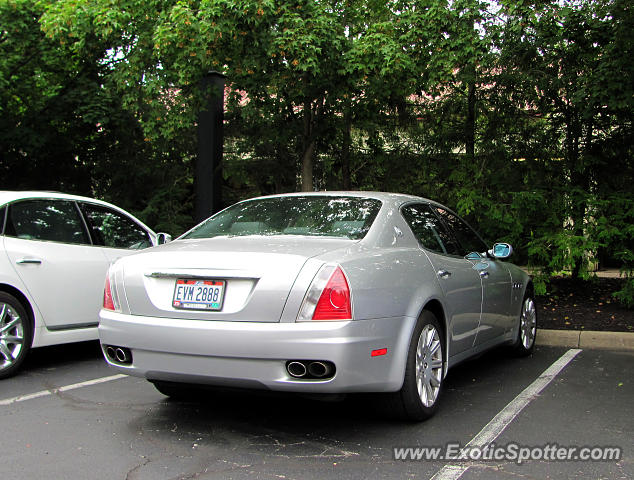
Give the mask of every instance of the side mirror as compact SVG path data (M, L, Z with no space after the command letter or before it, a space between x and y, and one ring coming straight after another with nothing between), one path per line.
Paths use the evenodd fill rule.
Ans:
M170 234L164 233L160 232L162 233L158 233L156 238L157 240L157 245L161 245L169 242L173 239L172 238Z
M505 259L511 256L513 252L512 246L507 243L495 243L492 248L487 252L490 257L498 259Z

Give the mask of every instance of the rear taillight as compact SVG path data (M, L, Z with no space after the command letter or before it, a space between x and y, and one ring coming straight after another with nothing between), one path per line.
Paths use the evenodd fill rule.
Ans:
M106 276L104 291L103 302L103 309L108 310L114 311L118 311L118 303L116 295L113 291L111 283L111 272L109 271Z
M316 320L327 321L352 320L352 305L349 284L340 266L327 265L321 269L313 281L305 298L298 316L298 320Z

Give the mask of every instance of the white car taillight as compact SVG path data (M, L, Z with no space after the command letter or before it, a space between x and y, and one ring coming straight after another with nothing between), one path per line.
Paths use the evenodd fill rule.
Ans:
M107 310L116 311L120 311L119 301L114 286L114 275L111 267L107 273L105 282L103 302L103 309Z
M340 266L334 265L325 265L318 273L312 283L303 301L297 320L302 321L314 320L329 321L352 320L352 305L349 285L344 273Z

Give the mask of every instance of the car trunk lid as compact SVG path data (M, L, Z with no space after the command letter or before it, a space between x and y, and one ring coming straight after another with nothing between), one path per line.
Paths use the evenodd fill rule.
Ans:
M249 236L245 237L216 237L211 239L179 240L144 253L126 258L123 267L123 280L125 287L125 300L130 314L155 317L231 321L278 322L291 289L301 269L309 258L356 243L346 239L318 238L290 236L284 237ZM174 307L174 293L179 283L218 282L223 286L223 299L217 311Z

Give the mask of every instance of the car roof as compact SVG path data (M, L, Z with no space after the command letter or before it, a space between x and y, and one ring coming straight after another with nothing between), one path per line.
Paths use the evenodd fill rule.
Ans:
M103 201L92 198L76 195L50 191L14 191L0 190L0 206L17 200L28 199L36 199L40 198L45 199L59 199L83 201L105 205L112 206L113 205Z
M432 203L437 203L435 201L421 197L412 195L386 192L368 191L313 191L309 192L303 192L287 193L257 197L243 200L246 201L265 198L307 196L344 196L366 198L371 198L387 202L395 202L400 203L414 201L422 201ZM16 191L0 190L0 205L2 205L17 200L32 198L51 198L84 201L103 204L112 206L112 204L92 198L82 196L51 191Z
M252 198L244 201L266 198L285 197L322 196L341 196L365 198L370 198L379 200L385 202L403 203L415 201L420 201L437 204L435 201L425 198L413 195L387 192L369 191L312 191L310 192L302 192L288 193L264 196Z
M31 199L55 199L80 201L105 206L120 212L131 218L142 227L154 234L154 230L150 228L144 223L129 212L119 206L100 200L83 196L50 191L16 191L0 190L0 208L7 204L18 200Z

